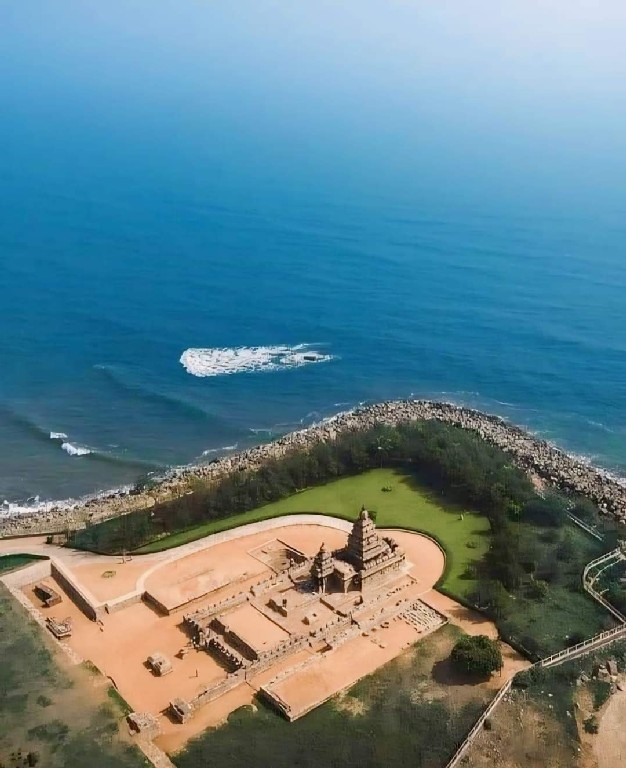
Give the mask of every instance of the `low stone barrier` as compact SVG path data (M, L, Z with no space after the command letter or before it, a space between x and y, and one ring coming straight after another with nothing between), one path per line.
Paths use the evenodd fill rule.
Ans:
M140 592L136 592L129 595L125 595L113 600L107 602L104 607L106 612L110 614L134 604L141 602L143 596Z
M6 586L20 589L28 584L42 580L51 576L52 571L50 559L44 559L10 572L4 575L1 579Z
M97 601L82 588L77 585L71 574L60 561L51 560L51 574L56 581L60 584L73 601L83 612L87 617L95 621L100 618L102 611L102 604Z

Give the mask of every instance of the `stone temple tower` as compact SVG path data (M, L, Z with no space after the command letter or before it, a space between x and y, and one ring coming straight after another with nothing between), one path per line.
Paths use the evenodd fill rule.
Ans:
M353 565L357 571L363 571L370 563L388 552L389 546L378 534L374 523L366 509L363 508L348 537L347 547L345 553L345 559Z
M314 558L311 574L314 580L317 590L321 593L326 591L326 585L328 578L334 573L334 563L332 553L328 551L323 543Z

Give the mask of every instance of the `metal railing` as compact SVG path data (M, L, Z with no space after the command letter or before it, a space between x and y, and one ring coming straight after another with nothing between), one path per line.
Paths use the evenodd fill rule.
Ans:
M626 636L626 618L615 608L606 601L593 587L593 581L588 582L588 574L594 568L615 559L626 559L620 547L594 560L586 565L582 575L583 588L598 602L620 621L620 626L600 633L584 641L538 661L529 668L538 667L545 668L559 665L567 661L587 654ZM485 722L512 687L513 678L502 687L472 728L444 768L456 768L460 763L472 744L477 735L481 732Z
M572 522L583 530L590 535L599 541L604 541L604 536L595 529L585 522L576 516L571 513L567 515L571 522Z
M625 558L622 549L618 548L592 561L585 566L582 578L583 589L594 599L598 602L616 618L622 624L626 624L626 617L617 609L613 606L598 592L593 587L594 578L589 579L589 572L599 566L608 563L612 560L616 560L616 563Z
M607 630L584 641L543 659L537 662L536 666L545 667L555 666L572 658L578 657L610 643L626 635L626 625L622 625L609 630Z

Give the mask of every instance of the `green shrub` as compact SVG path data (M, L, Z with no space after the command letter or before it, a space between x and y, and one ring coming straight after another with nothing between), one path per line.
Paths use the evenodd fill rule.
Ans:
M455 667L464 672L480 678L488 677L495 671L501 669L503 664L501 652L498 643L483 635L474 636L464 635L456 642L451 654L451 660Z

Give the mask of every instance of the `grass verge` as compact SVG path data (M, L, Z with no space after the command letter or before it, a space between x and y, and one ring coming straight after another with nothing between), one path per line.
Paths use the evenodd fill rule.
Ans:
M118 729L121 716L107 699L105 680L101 686L95 685L93 676L80 667L67 667L63 658L59 664L59 649L40 629L4 587L0 585L0 695L0 765L17 765L13 757L21 751L24 761L29 753L38 755L38 764L50 768L83 768L87 765L96 765L100 768L137 768L150 765L136 747L126 741Z

